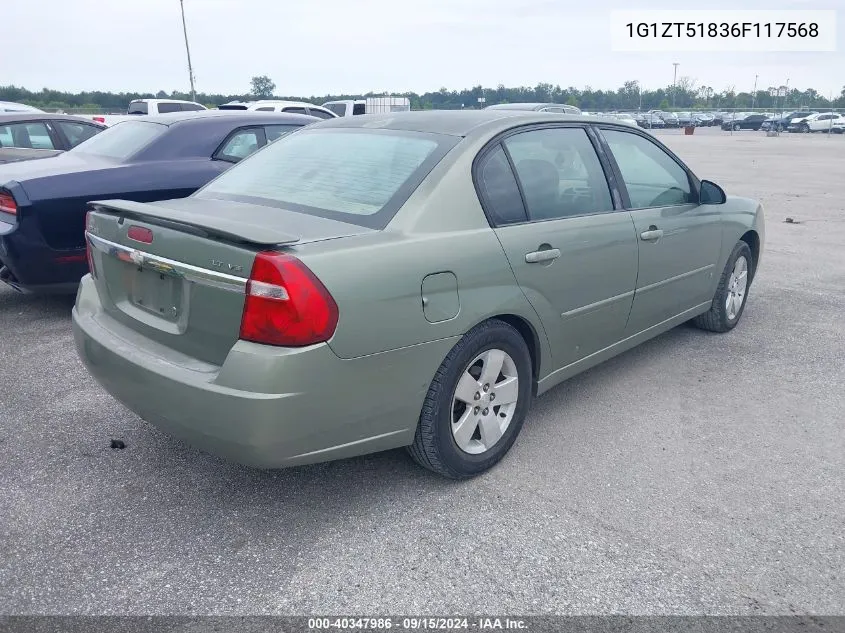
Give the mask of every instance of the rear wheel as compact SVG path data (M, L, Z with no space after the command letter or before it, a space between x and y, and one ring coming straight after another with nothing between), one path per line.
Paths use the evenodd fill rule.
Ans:
M810 133L810 128L808 124L807 123L803 123L800 128L800 131L803 133Z
M753 259L751 251L747 243L740 241L734 248L727 262L722 274L709 311L695 318L692 322L701 329L721 333L728 332L736 326L743 313L753 274Z
M425 399L413 443L408 449L414 460L424 467L447 477L459 479L475 476L492 467L508 452L520 431L530 406L533 381L531 359L526 343L516 329L500 320L490 320L479 325L465 335L448 354L435 375Z
M777 132L781 132L784 131L784 127L781 123L777 123L775 127L775 128Z
M736 131L740 131L741 129L741 128L740 124L734 124L733 126L733 130Z

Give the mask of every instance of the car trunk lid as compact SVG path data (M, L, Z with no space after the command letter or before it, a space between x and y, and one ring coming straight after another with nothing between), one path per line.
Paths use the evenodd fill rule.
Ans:
M93 263L95 283L104 309L112 318L157 342L202 361L220 365L239 336L247 284L257 252L270 250L295 254L311 242L348 237L373 230L355 225L281 209L228 201L190 198L147 204L113 200L93 202L86 233Z

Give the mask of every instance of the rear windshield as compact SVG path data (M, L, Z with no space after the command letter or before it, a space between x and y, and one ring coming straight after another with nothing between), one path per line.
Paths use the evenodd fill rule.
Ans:
M69 151L88 154L116 160L126 160L137 153L167 131L167 126L141 120L120 122L85 141Z
M331 128L298 131L271 144L226 172L197 192L194 197L221 198L283 208L375 228L383 228L432 168L460 140L452 137L424 133L377 130Z

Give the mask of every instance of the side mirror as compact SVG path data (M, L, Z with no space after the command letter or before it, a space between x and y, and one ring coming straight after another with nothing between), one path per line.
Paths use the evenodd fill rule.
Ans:
M700 204L718 205L726 203L726 194L720 186L708 180L701 181L700 194Z

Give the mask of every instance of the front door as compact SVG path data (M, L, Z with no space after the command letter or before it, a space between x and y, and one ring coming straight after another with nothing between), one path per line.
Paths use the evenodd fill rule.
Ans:
M634 222L639 245L639 270L635 296L626 331L628 335L635 334L712 299L716 269L721 247L721 220L718 206L698 205L698 194L686 169L661 147L641 134L614 129L603 129L602 133L609 146L627 192L626 201Z
M615 343L622 338L634 293L637 269L637 243L632 220L628 211L615 209L605 175L590 138L583 127L545 127L512 134L484 156L477 172L482 194L496 232L522 290L540 317L553 350L555 368L563 367Z

